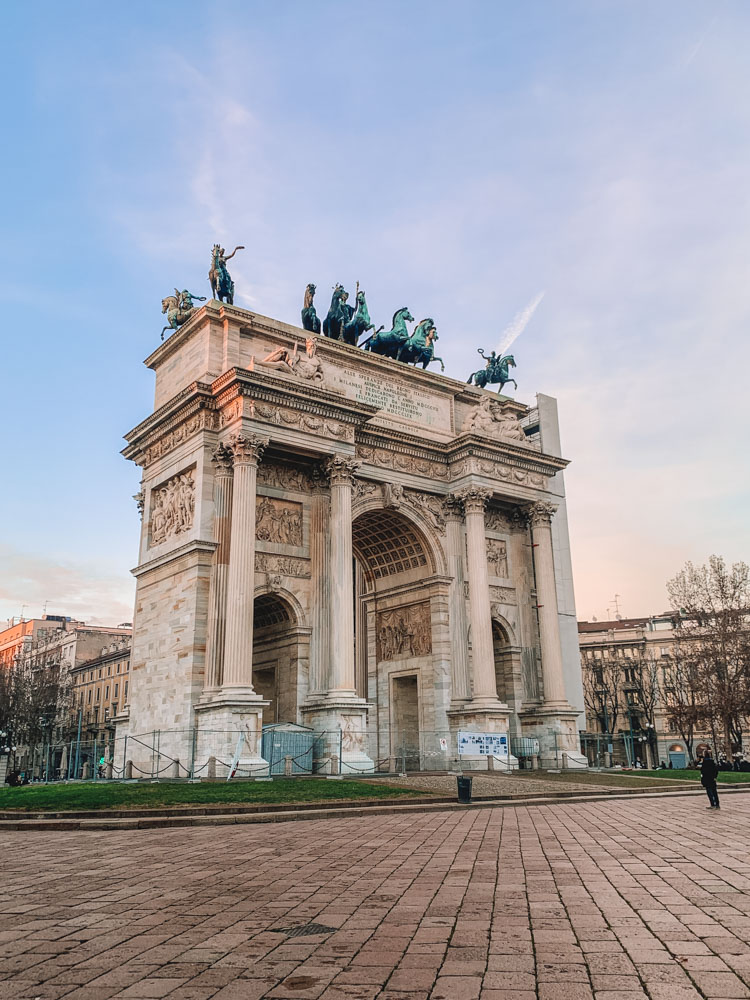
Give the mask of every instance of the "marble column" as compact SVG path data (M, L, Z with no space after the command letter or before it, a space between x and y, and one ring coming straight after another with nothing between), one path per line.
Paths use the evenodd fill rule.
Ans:
M328 693L335 696L356 697L354 646L354 618L352 524L352 483L354 474L360 463L344 455L335 455L324 462L330 483L330 634Z
M448 571L451 578L449 602L450 628L452 637L451 648L451 703L468 701L471 697L471 690L469 670L466 606L464 587L465 583L464 564L463 515L461 503L458 497L450 495L443 502L446 524L448 565Z
M316 467L313 482L310 522L310 549L313 593L312 598L312 628L310 648L310 670L308 690L308 698L320 697L327 690L327 673L329 653L330 528L330 508L327 482L320 467Z
M487 502L492 494L490 490L472 486L459 491L456 495L463 502L466 521L472 650L473 702L481 704L498 704L491 622L491 607L486 552L486 542L484 513Z
M552 544L551 521L557 508L553 504L542 502L533 505L529 511L532 534L537 597L544 694L545 705L566 704L563 672L562 653L559 626L557 594Z
M252 665L256 499L257 465L269 440L255 435L236 434L228 441L234 460L234 483L231 522L231 539L227 589L226 631L222 691L241 689L248 695L254 695L252 684Z
M233 472L233 454L225 444L219 444L212 456L212 461L215 466L214 489L214 540L217 546L214 553L209 592L208 611L208 626L204 691L208 696L221 686L226 627L226 607L231 531Z

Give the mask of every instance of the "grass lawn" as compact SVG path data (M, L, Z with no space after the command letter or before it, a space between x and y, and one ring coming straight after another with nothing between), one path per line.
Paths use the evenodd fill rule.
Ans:
M695 781L700 782L700 771L696 770L682 769L666 769L662 770L654 771L645 770L637 772L640 775L648 777L655 777L669 779L677 779ZM717 778L717 783L743 783L750 784L750 772L719 771Z
M381 785L360 780L292 779L278 779L271 782L226 782L186 784L157 783L133 784L99 782L61 785L38 785L0 789L0 810L48 811L143 808L198 804L308 803L325 801L390 798L430 794L421 791Z

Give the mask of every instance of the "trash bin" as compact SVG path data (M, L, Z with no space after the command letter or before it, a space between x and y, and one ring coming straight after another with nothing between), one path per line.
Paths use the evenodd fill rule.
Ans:
M472 781L472 777L457 776L457 782L458 802L467 804L471 802Z

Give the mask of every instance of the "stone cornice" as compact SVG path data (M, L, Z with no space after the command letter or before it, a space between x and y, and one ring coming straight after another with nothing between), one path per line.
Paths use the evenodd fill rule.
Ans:
M449 464L470 457L501 462L549 477L566 468L569 463L568 460L500 440L492 441L482 435L463 433L455 438L444 450Z
M181 440L185 440L200 430L207 429L218 430L218 416L216 403L207 384L196 381L170 400L149 417L124 436L128 444L121 452L126 459L131 460L140 465L148 465L158 457L152 450L157 443L183 430Z
M172 561L193 552L213 553L219 544L214 541L196 539L187 542L167 552L139 565L130 571L137 578Z
M339 393L328 390L316 383L302 382L288 376L278 375L273 372L232 368L214 381L211 388L217 407L221 409L240 396L281 406L354 425L362 424L378 412L378 408L369 404L352 400Z

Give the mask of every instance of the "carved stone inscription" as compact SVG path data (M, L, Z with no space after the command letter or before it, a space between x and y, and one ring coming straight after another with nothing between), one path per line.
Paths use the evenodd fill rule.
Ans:
M487 557L488 569L490 576L499 577L504 579L508 577L508 567L506 542L502 540L491 539L487 539L486 543L487 547Z
M176 535L188 531L193 525L195 501L194 469L190 469L173 477L159 487L152 489L150 510L151 532L150 545L157 545Z
M263 541L293 546L302 546L302 504L268 497L257 496L256 501L256 538Z
M429 600L410 606L378 612L376 624L377 642L377 660L382 661L389 661L405 657L427 655L432 651Z
M381 373L374 375L358 370L337 365L326 373L329 384L351 398L378 407L389 415L429 426L440 427L450 431L451 414L449 400L428 393L406 384L401 380Z

